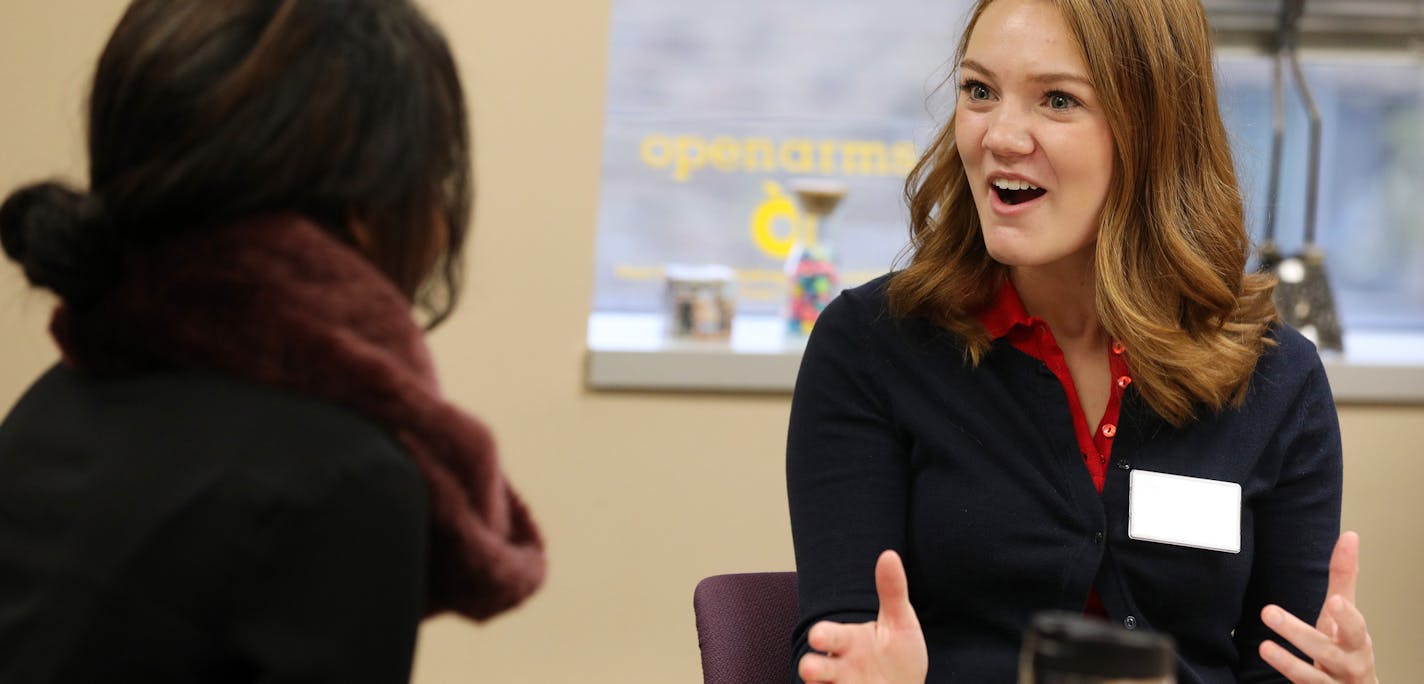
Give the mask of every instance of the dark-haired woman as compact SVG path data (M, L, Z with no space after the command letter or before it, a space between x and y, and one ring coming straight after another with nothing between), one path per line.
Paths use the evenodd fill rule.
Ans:
M445 610L482 620L519 604L542 583L544 560L538 528L501 474L488 430L442 398L414 310L431 326L448 316L458 294L459 256L470 212L469 143L463 94L448 47L437 29L405 0L135 0L100 57L90 101L88 190L44 182L15 190L0 207L0 240L32 284L60 296L50 327L64 360L39 378L0 425L0 682L391 681L408 680L418 622Z
M807 345L795 392L788 443L788 485L803 619L796 630L798 675L812 682L1005 682L1017 679L1019 642L1034 612L1082 611L1130 629L1163 632L1176 638L1179 683L1374 682L1373 651L1355 599L1358 538L1339 532L1342 456L1336 412L1321 361L1308 341L1276 320L1269 277L1245 273L1249 243L1225 131L1217 110L1209 30L1200 0L979 0L956 55L959 95L953 115L907 182L914 257L905 269L845 293L826 309Z

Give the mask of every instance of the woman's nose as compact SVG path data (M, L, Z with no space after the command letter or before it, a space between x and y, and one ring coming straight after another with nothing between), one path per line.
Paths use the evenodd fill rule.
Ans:
M986 150L997 156L1011 157L1031 154L1035 148L1035 140L1029 127L1026 115L1001 108L993 115L982 141Z

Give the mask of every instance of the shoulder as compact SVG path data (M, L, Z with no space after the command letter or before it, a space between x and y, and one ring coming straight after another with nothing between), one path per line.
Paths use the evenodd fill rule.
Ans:
M1276 324L1267 332L1267 338L1271 343L1262 354L1253 373L1248 400L1272 398L1283 401L1298 397L1303 394L1330 397L1330 390L1323 364L1315 345L1295 329L1285 324Z
M844 289L832 304L839 302L838 308L849 309L863 316L868 314L874 317L888 315L888 301L887 290L895 274L891 272L877 277L865 283L855 287Z
M275 490L302 479L375 471L407 480L417 475L414 465L385 428L340 406L213 373L193 371L175 371L112 379L94 378L62 365L50 369L23 397L6 420L8 438L27 441L30 451L70 451L73 458L112 461L122 458L133 465L158 468L167 462L183 469L219 473L233 485Z
M845 358L858 356L872 345L874 339L882 335L882 330L889 317L884 290L888 277L883 276L865 284L844 290L836 296L818 316L803 353L803 368L808 362L823 357Z
M852 337L864 346L935 356L947 353L959 359L963 354L963 341L951 332L920 316L897 317L891 312L888 294L889 287L898 272L890 272L863 284L843 291L832 301L818 319L812 334L812 345L827 343L832 338L847 341Z
M59 365L37 380L0 426L0 498L9 514L0 518L0 569L26 578L24 604L42 613L71 611L87 615L103 626L141 622L164 643L194 637L207 649L232 635L230 617L240 610L266 610L296 626L306 606L321 602L346 586L382 587L382 601L408 594L397 582L420 587L429 514L427 486L413 462L380 425L338 406L211 373L169 372L100 380ZM15 602L17 594L0 586L0 603ZM136 643L117 632L110 645ZM55 626L59 638L72 639L68 626ZM320 577L324 591L312 591L311 577Z
M817 320L814 330L829 329L856 329L864 335L875 329L881 333L899 329L911 321L902 321L894 318L889 307L888 288L896 273L891 272L878 277L858 286L845 289L830 303Z
M923 317L896 317L889 307L887 289L893 277L893 272L841 292L819 316L804 349L796 384L798 393L820 391L827 384L849 379L863 387L888 396L898 393L907 382L914 385L916 377L955 375L965 372L963 341L949 331L939 328Z
M1296 329L1284 323L1279 323L1271 326L1266 336L1276 344L1263 355L1263 359L1272 358L1277 362L1283 362L1298 365L1319 365L1319 356L1317 348L1314 344Z

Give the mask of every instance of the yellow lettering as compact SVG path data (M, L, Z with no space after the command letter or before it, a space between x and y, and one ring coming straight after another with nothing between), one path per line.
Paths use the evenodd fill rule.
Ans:
M819 150L819 172L828 175L835 173L835 152L838 142L831 140L820 141Z
M766 181L763 186L766 199L757 206L752 214L749 227L754 244L767 256L777 259L785 259L788 254L795 239L795 228L800 216L795 204L775 181Z
M889 175L889 157L887 148L885 144L877 141L846 141L841 144L842 162L842 172L847 175Z
M896 175L904 176L909 174L919 161L919 154L913 142L904 141L895 143L892 148L892 165Z
M692 171L702 168L707 160L706 147L702 138L693 136L679 136L675 142L675 159L674 178L679 182L686 182L690 177Z
M774 158L774 147L771 139L761 138L750 138L743 141L743 150L745 162L744 169L750 172L772 172L776 170Z
M685 183L699 170L710 168L723 173L773 173L860 176L907 175L919 161L919 152L912 141L895 142L871 140L794 138L779 141L766 137L738 138L728 135L718 135L710 139L695 135L673 135L653 133L645 136L639 143L639 155L643 164L652 169L671 169L671 174L678 183Z
M762 268L758 269L737 269L737 280L739 287L746 283L756 283L780 285L785 283L785 274L780 270Z
M815 164L815 156L812 141L801 139L784 141L779 148L778 159L781 168L787 172L803 174L813 171Z
M780 288L785 279L784 275L777 279L777 285L743 285L739 283L737 295L740 300L747 301L763 302L780 300L785 296Z
M742 147L737 140L727 136L721 136L710 142L709 155L713 167L720 171L731 172L736 170L742 153Z
M653 134L645 137L640 144L640 157L647 166L654 168L662 168L672 163L673 158L671 141L664 135Z

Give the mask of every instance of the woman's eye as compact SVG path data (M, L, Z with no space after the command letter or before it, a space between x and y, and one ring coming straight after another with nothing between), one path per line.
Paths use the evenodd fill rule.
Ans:
M966 93L971 100L986 100L991 97L991 93L988 87L982 83L971 81L961 86L961 90Z
M1071 96L1063 93L1051 93L1048 97L1048 103L1051 109L1058 110L1067 110L1077 105L1077 100Z

